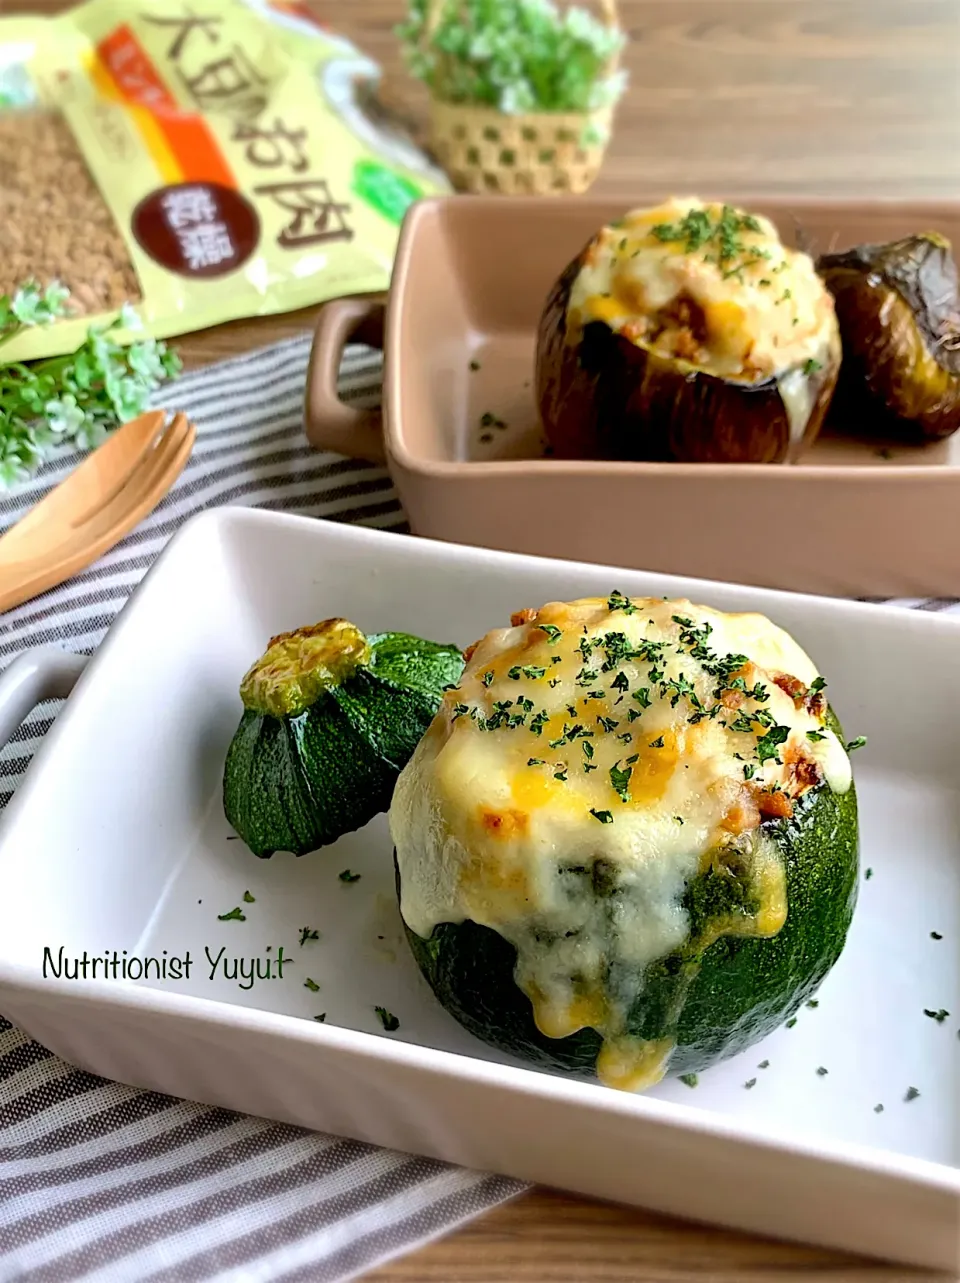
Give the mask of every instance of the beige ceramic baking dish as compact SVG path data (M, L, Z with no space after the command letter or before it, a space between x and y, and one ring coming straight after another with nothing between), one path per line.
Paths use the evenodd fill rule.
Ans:
M625 210L603 199L459 197L423 201L411 209L402 232L390 295L335 300L324 307L318 322L306 393L306 432L314 445L388 464L414 534L515 551L826 594L862 596L960 596L960 437L922 448L896 448L823 436L795 466L558 461L544 456L532 389L536 328L547 292L564 266L602 224ZM742 203L771 217L791 244L799 233L815 252L935 228L960 245L960 206L949 204L840 203L760 200ZM335 382L343 346L350 338L385 345L384 413L359 411L338 400ZM638 192L635 205L655 203L666 193Z

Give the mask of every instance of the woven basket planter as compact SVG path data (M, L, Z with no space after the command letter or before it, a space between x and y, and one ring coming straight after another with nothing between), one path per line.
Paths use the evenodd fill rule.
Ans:
M588 112L546 112L510 115L485 105L454 103L431 97L429 147L457 189L474 193L500 193L510 195L555 195L585 192L597 178L611 133L614 109L611 105ZM608 28L621 31L616 0L594 0ZM429 10L432 24L437 24L448 0L433 0ZM619 60L615 57L605 69L605 75L614 75Z
M595 180L602 164L613 118L610 106L591 113L544 113L510 116L491 108L454 104L431 100L430 147L456 187L468 192L537 195L585 192Z

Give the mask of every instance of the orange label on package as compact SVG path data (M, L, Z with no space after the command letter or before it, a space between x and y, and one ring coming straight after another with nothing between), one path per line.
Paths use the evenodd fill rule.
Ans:
M118 27L95 46L100 66L95 72L101 91L126 103L161 174L171 182L206 181L229 187L236 187L235 178L212 133L201 116L183 111L127 24Z

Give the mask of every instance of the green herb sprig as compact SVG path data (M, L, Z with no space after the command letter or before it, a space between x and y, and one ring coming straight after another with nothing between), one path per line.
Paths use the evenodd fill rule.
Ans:
M410 0L406 19L396 29L409 71L443 101L484 105L510 115L532 112L585 112L616 103L626 87L627 74L610 66L624 44L624 34L607 26L584 8L574 7L562 11L550 0L463 0L445 5L438 22L431 28L428 17L428 0ZM604 140L595 127L585 142Z
M48 324L68 314L69 291L57 282L44 286L29 280L13 293L0 295L0 490L30 478L58 446L71 443L85 451L100 445L110 430L146 411L155 390L181 370L180 358L157 339L141 339L124 346L116 340L119 332L141 329L141 320L133 308L126 304L112 322L88 327L87 338L74 353L35 362L2 364L2 346L33 326Z
M383 1028L387 1032L395 1032L400 1026L400 1022L398 1018L382 1006L375 1006L374 1010L378 1017Z

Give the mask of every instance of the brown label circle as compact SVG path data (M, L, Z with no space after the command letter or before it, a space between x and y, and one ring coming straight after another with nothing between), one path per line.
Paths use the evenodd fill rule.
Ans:
M248 261L260 240L260 219L252 204L237 191L219 184L206 182L188 182L158 188L139 202L132 215L131 226L137 242L152 259L168 270L189 278L211 278L226 275Z

